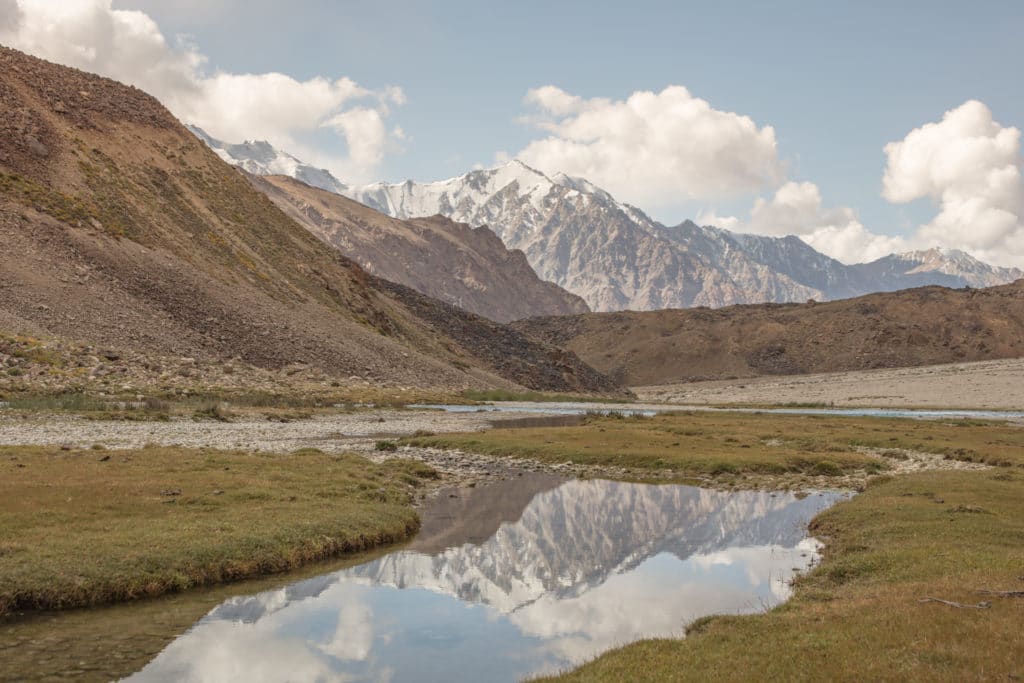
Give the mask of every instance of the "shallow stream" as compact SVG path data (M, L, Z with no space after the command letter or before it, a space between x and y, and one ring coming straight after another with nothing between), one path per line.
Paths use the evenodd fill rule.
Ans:
M844 496L837 493L723 492L678 485L649 485L597 480L562 480L546 474L523 472L492 486L444 492L422 511L423 529L411 543L332 571L290 580L283 576L259 591L250 584L107 609L45 615L0 628L0 659L9 662L3 673L11 680L59 675L153 681L353 680L358 681L510 681L569 668L616 646L647 637L683 636L687 623L711 613L747 613L766 609L789 597L791 578L816 562L818 543L806 535L809 519Z

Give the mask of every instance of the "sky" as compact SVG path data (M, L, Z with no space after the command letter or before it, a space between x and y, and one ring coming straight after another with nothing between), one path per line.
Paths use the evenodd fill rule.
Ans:
M995 264L1024 266L1024 195L1020 132L1023 125L1024 3L1017 1L930 2L571 2L358 1L294 0L0 0L0 43L132 83L158 96L175 114L224 140L264 139L351 182L438 180L517 157L545 172L583 176L670 226L688 218L737 230L773 235L797 234L818 249L849 263L895 251L936 246L959 247Z

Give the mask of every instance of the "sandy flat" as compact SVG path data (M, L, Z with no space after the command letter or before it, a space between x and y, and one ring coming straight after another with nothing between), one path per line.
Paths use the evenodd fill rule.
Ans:
M796 376L782 376L637 387L633 389L641 401L693 404L782 404L793 403L867 407L914 407L1013 410L1024 409L1024 358L910 368L862 371Z

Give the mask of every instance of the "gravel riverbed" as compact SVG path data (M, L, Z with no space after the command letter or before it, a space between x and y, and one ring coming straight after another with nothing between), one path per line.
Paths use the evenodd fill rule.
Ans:
M526 459L502 458L453 450L404 446L394 451L376 450L377 441L426 432L435 433L481 431L492 427L492 421L503 418L545 417L545 413L523 413L497 415L492 412L446 412L434 410L403 410L381 409L318 416L289 422L277 422L255 417L240 417L228 422L186 419L146 422L93 420L66 414L36 414L24 417L12 412L0 413L0 445L56 445L77 450L99 445L109 449L140 448L149 445L288 453L303 448L315 448L328 453L354 452L376 462L397 457L414 459L428 464L442 474L440 481L421 492L428 497L445 488L475 486L510 478L527 471L553 473L566 478L605 477L639 480L673 479L675 473L669 470L630 469L610 466L590 466L571 463L555 464ZM694 483L715 488L779 488L858 489L865 484L867 473L858 473L837 477L750 475L728 478L701 478ZM928 469L984 469L984 465L954 460L928 453L864 450L889 462L891 473L897 474Z

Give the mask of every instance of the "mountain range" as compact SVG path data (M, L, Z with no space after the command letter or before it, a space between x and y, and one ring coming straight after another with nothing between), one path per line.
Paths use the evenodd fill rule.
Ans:
M870 263L846 265L819 252L795 236L778 238L736 233L687 221L672 227L656 222L639 208L617 201L607 192L583 179L560 174L549 176L516 160L493 169L475 170L458 177L431 183L347 185L323 169L316 169L264 142L228 144L192 129L224 159L258 175L285 174L334 193L342 194L394 218L407 219L440 215L475 227L488 226L509 248L522 250L539 277L582 297L594 311L646 310L770 302L823 301L934 284L950 287L984 287L1008 283L1024 276L1022 270L990 266L961 251L941 248L890 255Z

